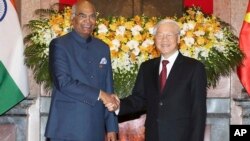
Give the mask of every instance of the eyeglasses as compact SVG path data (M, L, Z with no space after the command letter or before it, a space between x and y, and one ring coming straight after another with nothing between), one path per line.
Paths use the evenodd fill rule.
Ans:
M79 13L74 15L76 16L80 19L79 20L89 19L88 18L91 20L96 20L96 16L97 17L95 13L91 14L92 15L87 15L83 13Z
M155 35L155 38L161 40L165 38L168 39L174 39L172 38L177 36L175 35L179 35L179 33L171 34L165 34L159 33Z

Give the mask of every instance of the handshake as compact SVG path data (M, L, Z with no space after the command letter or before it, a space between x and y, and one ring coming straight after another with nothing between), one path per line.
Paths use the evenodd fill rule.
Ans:
M109 94L101 90L99 96L100 99L108 110L114 112L112 111L116 111L120 106L120 101L117 95L113 94Z

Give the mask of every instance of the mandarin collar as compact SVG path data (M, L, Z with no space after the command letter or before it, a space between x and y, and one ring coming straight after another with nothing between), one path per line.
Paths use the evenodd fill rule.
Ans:
M82 43L87 43L91 42L92 38L90 35L88 38L85 38L81 37L73 28L72 33L73 37L78 41Z

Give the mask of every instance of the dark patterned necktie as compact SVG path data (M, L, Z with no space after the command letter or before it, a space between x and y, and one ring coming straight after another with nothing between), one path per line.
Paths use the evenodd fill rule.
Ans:
M167 77L167 69L166 65L170 62L167 60L163 60L162 63L162 70L160 74L160 87L161 93L165 85Z

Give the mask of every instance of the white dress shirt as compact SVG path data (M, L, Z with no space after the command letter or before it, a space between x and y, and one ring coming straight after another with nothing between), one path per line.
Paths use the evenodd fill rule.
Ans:
M162 69L162 62L161 64L162 60L167 60L170 62L166 65L167 69L167 73L166 77L168 77L169 74L176 59L179 53L178 49L177 51L168 58L164 58L162 55L161 58L159 69L159 75L161 73Z

